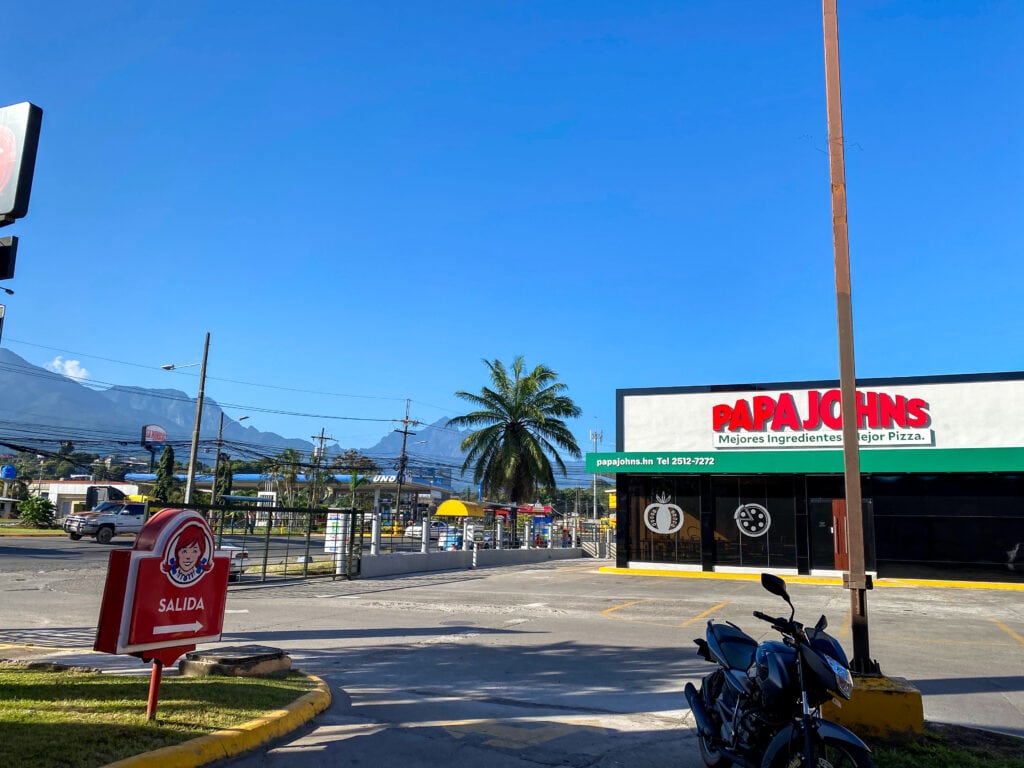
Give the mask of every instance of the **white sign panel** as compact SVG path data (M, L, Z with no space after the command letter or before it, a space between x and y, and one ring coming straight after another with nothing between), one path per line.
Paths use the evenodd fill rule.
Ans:
M807 389L748 390L646 394L632 391L622 397L623 451L696 451L834 449L843 447L839 388L823 387ZM1024 447L1024 380L1003 381L958 381L902 385L898 383L858 387L857 404L858 430L861 448L929 448L962 449Z

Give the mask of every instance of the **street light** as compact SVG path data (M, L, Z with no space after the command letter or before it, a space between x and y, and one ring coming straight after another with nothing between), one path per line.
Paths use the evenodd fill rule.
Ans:
M199 386L196 404L195 421L191 444L184 499L184 503L186 507L191 504L199 437L203 408L207 361L210 338L210 333L206 331L204 349L201 365ZM160 366L165 370L196 366L196 362L184 365L169 364Z
M222 444L222 437L224 422L224 414L222 410L220 416L214 467L211 488L211 506L216 506L216 489ZM249 416L242 416L236 421L240 422L249 418Z

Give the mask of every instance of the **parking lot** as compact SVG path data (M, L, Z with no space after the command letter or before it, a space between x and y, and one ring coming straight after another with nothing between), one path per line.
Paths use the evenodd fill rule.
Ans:
M367 765L396 760L405 765L437 765L446 758L463 765L575 764L587 754L592 765L683 766L699 764L682 686L706 673L708 665L696 656L692 639L701 635L708 619L732 621L762 640L772 631L749 615L753 609L779 613L785 605L749 580L638 576L599 572L605 561L581 560L533 566L506 567L354 581L314 581L283 586L245 585L230 590L223 645L257 643L287 649L297 666L325 678L334 692L334 704L309 727L266 755L246 756L232 766L320 765L361 755ZM1024 736L1024 626L1020 591L917 587L878 588L869 593L871 653L887 675L909 679L922 690L927 720L979 726ZM0 642L89 648L98 608L102 570L61 568L51 572L0 572L0 591L4 604ZM833 632L850 652L849 596L841 587L793 583L790 590L799 617L811 622L826 613Z

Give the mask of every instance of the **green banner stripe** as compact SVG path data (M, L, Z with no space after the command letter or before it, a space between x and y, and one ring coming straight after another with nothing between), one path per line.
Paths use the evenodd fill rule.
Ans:
M843 473L843 455L841 450L787 451L647 452L587 453L586 468L589 473L641 473L650 474L673 473ZM934 449L860 450L861 471L868 473L901 472L1011 472L1024 471L1024 448L990 448L986 449Z

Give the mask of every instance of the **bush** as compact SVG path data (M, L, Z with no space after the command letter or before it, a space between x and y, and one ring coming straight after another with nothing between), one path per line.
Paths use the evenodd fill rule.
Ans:
M19 502L18 506L19 518L25 525L38 528L55 528L55 507L52 501L41 496L35 496Z

